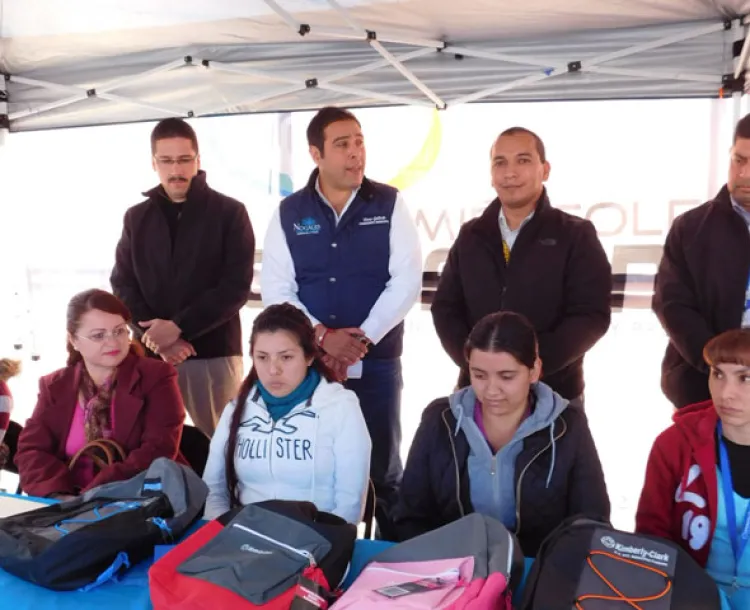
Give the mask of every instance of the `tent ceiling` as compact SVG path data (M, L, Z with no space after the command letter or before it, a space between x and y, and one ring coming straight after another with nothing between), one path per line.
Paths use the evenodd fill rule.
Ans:
M746 29L737 18L750 12L750 0L567 0L526 0L522 3L494 0L212 0L129 0L0 0L1 70L11 78L6 82L11 130L26 130L156 119L173 114L194 115L309 109L331 102L352 107L391 104L419 104L442 107L473 101L497 101L706 96L719 95L723 75L735 71L735 41L744 39ZM297 32L304 23L310 28L304 37ZM731 29L725 29L724 20L733 20Z

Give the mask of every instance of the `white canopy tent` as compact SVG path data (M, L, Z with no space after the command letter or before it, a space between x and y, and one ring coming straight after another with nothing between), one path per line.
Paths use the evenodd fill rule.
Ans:
M714 97L741 93L749 50L743 16L750 12L750 0L527 0L522 3L496 0L197 0L0 0L1 69L4 74L8 109L0 108L6 129L18 131L160 119L168 115L191 116L310 109L331 103L352 107L411 104L444 108L468 102L578 99Z

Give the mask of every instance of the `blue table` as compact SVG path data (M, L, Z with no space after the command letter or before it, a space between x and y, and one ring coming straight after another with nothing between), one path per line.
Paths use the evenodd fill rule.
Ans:
M0 570L0 608L16 610L90 610L152 610L148 587L148 570L154 561L144 561L137 565L126 573L119 582L110 582L88 592L62 592L52 591L29 583ZM356 540L350 571L343 586L348 586L361 571L369 559L392 544L382 541ZM157 547L156 557L159 557L172 547ZM531 565L531 560L526 559L524 583ZM0 497L18 497L0 492ZM28 498L45 503L52 503L51 501Z

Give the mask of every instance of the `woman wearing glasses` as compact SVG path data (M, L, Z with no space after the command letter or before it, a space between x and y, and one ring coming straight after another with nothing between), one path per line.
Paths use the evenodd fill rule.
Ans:
M131 342L128 324L131 320L130 312L118 298L108 292L94 289L83 292L73 297L67 309L67 367L41 378L38 402L20 437L16 459L23 490L33 496L65 498L105 483L127 479L146 469L156 458L165 457L184 462L178 451L185 411L173 366L159 360L143 357L141 347ZM105 439L116 459L95 460L85 456L72 460L88 444Z

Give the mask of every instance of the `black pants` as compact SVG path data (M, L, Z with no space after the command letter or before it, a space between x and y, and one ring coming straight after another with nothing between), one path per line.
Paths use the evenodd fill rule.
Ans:
M361 379L349 379L345 385L357 394L372 442L372 453L370 475L374 486L377 501L375 515L377 520L380 536L389 540L391 528L391 510L396 503L403 472L403 467L400 455L400 448L402 437L400 417L401 407L401 393L403 384L400 358L395 359L367 359L363 361L363 370Z

